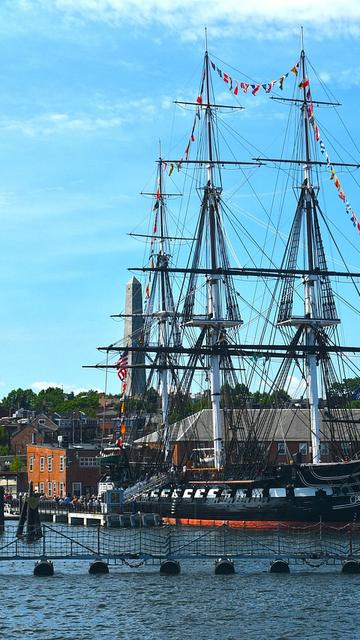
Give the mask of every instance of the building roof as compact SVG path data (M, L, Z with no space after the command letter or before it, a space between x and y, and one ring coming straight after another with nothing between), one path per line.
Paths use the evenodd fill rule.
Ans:
M309 412L308 408L290 408L288 409L262 409L230 410L232 420L238 432L238 440L247 438L249 431L248 424L258 425L258 430L265 421L271 423L266 441L310 441ZM185 442L193 440L206 441L212 441L212 430L211 409L204 409L171 425L170 429L172 442ZM161 432L155 431L135 441L135 444L153 444L160 443L162 439ZM330 439L330 424L327 420L326 411L321 410L321 435L324 440ZM333 431L333 438L340 441L344 439L343 433L345 424L331 423ZM353 419L359 421L359 425L352 425L359 430L360 436L360 409L353 409ZM221 410L222 426L224 423L224 410Z

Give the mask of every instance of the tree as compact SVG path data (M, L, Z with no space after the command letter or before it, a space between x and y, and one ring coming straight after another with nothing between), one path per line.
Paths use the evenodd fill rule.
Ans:
M11 391L7 396L3 398L1 402L2 406L14 412L18 409L22 408L24 409L31 410L35 409L37 399L37 395L30 389L25 389L20 388Z
M23 461L18 456L14 456L10 464L9 469L11 472L18 473L25 470L25 465Z
M40 391L37 397L36 406L37 411L49 412L57 412L58 408L64 401L65 395L62 389L57 387L51 387Z
M100 408L99 393L96 391L91 390L87 392L82 392L77 395L71 394L66 396L56 404L55 412L67 414L74 412L81 411L91 417L95 417Z

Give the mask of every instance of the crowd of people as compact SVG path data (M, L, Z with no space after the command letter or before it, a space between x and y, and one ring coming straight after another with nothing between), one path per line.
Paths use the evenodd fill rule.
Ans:
M89 512L94 511L101 511L101 506L102 504L101 497L94 495L79 496L68 494L63 497L57 496L52 499L47 498L44 496L40 496L40 502L46 502L49 506L53 506L61 508L64 507L70 510Z
M40 507L52 509L63 508L68 510L90 512L101 512L103 503L101 497L94 494L91 495L79 496L68 494L65 496L56 496L53 498L46 497L44 494L40 494L39 499ZM16 498L10 494L5 494L4 497L5 504L16 506L21 502L23 496L21 494Z

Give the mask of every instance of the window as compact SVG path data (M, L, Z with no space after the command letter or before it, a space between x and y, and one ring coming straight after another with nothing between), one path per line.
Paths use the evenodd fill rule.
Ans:
M59 493L60 497L63 497L64 495L64 482L60 482L59 485Z
M80 457L79 460L79 466L82 467L96 467L97 465L97 461L95 457Z
M48 460L47 458L48 464L48 471L51 472L52 470L52 456L48 456Z
M48 497L52 497L52 483L50 482L48 482L48 488L47 493Z
M45 469L45 458L46 457L42 456L40 458L40 470L42 473Z
M44 482L40 482L40 494L44 494Z
M82 487L82 483L80 482L73 482L72 485L72 492L74 496L80 497L81 495Z
M33 472L34 460L34 456L30 456L29 461L29 472Z
M65 456L61 455L63 456L60 456L60 472L63 472L65 468Z
M57 483L55 482L53 482L53 493L54 497L55 497L57 493L56 488L57 490Z
M321 442L320 445L320 452L321 456L328 456L330 453L330 443L328 442Z
M286 452L285 447L285 442L279 442L278 441L277 446L278 455L285 455Z
M298 448L299 453L304 456L307 456L308 448L308 444L305 442L300 442Z
M341 445L342 454L345 456L349 456L351 451L351 443L347 442L342 442Z

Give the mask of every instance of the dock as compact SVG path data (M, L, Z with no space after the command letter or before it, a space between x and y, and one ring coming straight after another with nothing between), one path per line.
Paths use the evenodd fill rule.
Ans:
M74 510L62 507L52 507L46 506L45 508L40 505L39 510L39 514L42 522L46 523L61 524L67 524L73 526L95 526L100 525L103 527L118 528L127 527L131 528L160 526L162 523L162 519L160 515L155 513L135 513L125 511L121 513L108 513L99 509L90 511L82 510ZM4 510L4 516L5 522L19 519L20 510L18 506L12 509L8 508Z
M118 531L101 527L99 523L95 526L87 528L53 526L48 524L41 524L42 538L30 544L16 537L16 528L9 522L0 538L0 563L17 560L53 561L58 560L87 560L101 562L107 565L111 561L137 567L148 562L157 563L162 567L166 563L179 566L181 560L190 560L195 567L198 560L210 559L227 563L228 567L238 560L263 560L279 566L279 561L288 572L289 565L302 565L314 568L326 565L352 566L354 573L360 573L360 532L349 524L340 530L320 524L300 529L283 528L279 527L278 531L264 532L251 532L245 529L232 529L224 525L214 528L196 530L172 526L157 528L124 528Z

